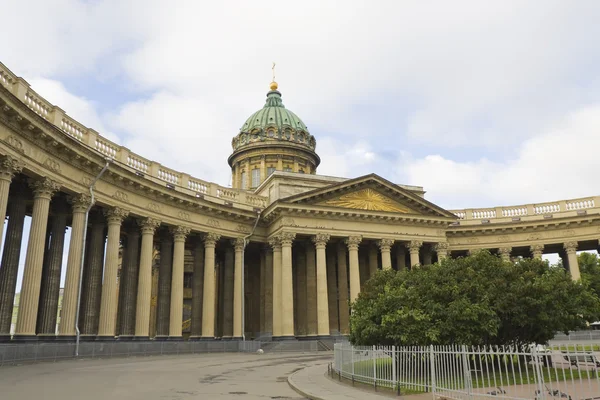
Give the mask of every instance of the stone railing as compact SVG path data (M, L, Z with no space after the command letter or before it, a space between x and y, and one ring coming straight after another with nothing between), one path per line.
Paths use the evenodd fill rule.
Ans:
M585 214L589 211L600 207L600 196L589 197L551 202L512 206L477 209L449 210L461 221L466 221L470 220L486 222L487 221L498 220L519 221L521 217L546 218L551 218L555 215L569 216L570 214L577 215Z
M53 105L37 94L23 78L18 77L7 68L4 64L0 63L0 84L9 90L21 101L37 114L54 125L71 138L112 159L117 163L132 170L139 176L150 179L158 183L162 182L171 189L179 189L183 192L201 197L213 197L229 203L240 203L253 207L267 207L267 198L238 190L220 186L214 183L208 182L168 168L156 162L147 159L103 137L92 129L86 127L66 114L62 109Z

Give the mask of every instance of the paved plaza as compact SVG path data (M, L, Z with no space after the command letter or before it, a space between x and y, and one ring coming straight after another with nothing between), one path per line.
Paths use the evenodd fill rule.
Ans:
M0 368L0 391L2 400L22 400L26 399L67 400L72 399L101 400L139 400L232 399L304 399L288 385L287 379L289 375L305 367L329 363L332 354L239 354L217 353L181 356L162 356L96 360L73 360L50 363L27 364Z

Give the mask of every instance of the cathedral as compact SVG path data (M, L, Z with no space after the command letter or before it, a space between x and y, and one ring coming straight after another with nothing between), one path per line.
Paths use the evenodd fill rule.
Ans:
M393 183L375 173L350 179L319 175L318 132L311 132L297 115L285 107L277 83L271 82L264 106L248 117L232 140L232 153L227 160L232 172L232 187L225 187L164 166L111 141L38 95L28 83L0 63L0 216L4 222L0 274L0 341L74 340L78 334L82 340L232 340L236 339L285 340L322 339L348 334L350 307L371 275L380 269L410 269L485 249L509 261L519 257L538 257L557 252L574 280L580 279L576 251L598 249L600 232L599 196L542 203L448 210L428 201L423 187ZM11 327L19 264L24 265L15 326ZM29 235L24 237L25 216L30 220ZM27 247L24 260L19 258L24 243Z

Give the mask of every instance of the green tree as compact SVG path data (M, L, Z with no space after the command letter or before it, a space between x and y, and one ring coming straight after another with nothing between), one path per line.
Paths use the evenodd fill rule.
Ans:
M580 270L582 282L588 286L596 295L600 296L600 261L598 255L594 253L583 252L578 255L578 262Z
M596 319L600 310L600 299L579 282L573 282L564 269L550 267L546 262L535 259L523 259L516 263L506 262L483 250L472 256L445 260L440 264L425 266L409 271L381 271L368 281L352 308L350 341L359 345L387 344L404 345L454 344L488 345L546 343L558 331L564 332L584 328L587 321Z

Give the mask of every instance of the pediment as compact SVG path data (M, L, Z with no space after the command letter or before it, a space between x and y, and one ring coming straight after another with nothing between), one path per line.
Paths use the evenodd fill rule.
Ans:
M410 209L399 202L381 193L374 189L367 187L334 197L316 204L321 205L362 210L395 212L402 213L410 213Z
M453 214L426 200L417 194L392 183L377 175L371 174L307 192L282 199L281 202L299 205L303 204L313 206L342 209L362 210L368 212L385 212L412 215L425 215L435 217L445 217L456 219Z

